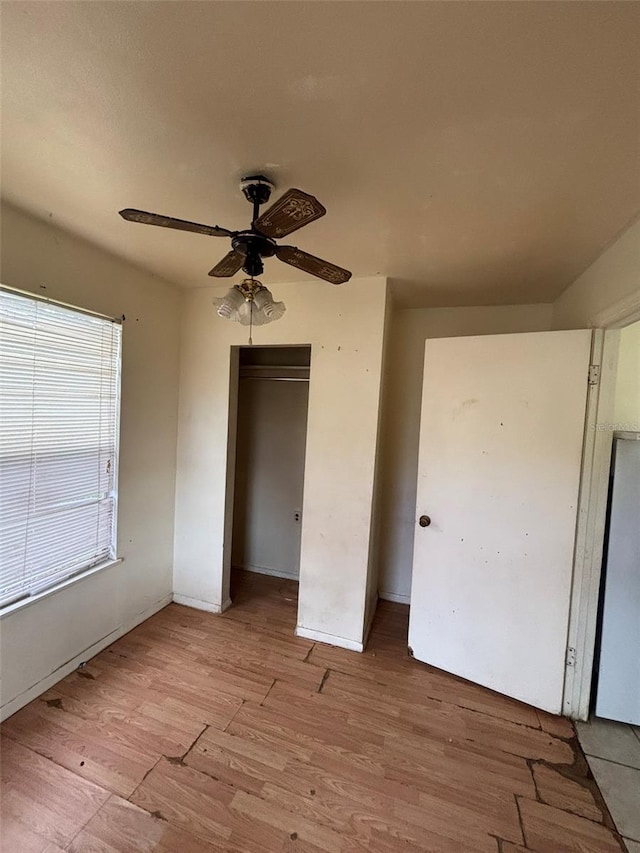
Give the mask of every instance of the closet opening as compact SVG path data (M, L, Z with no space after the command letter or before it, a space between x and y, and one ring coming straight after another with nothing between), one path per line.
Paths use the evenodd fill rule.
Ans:
M246 620L291 634L296 627L299 577L311 346L247 346L239 348L238 387L231 568L231 598L234 610L242 610Z

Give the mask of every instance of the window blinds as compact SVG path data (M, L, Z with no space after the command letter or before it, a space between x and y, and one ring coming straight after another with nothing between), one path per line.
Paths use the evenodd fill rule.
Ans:
M0 607L36 593L86 569L115 557L116 493L120 376L121 326L112 321L0 289Z

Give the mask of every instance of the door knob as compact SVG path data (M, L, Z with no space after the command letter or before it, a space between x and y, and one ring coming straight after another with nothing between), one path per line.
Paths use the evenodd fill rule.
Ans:
M419 525L424 528L424 527L428 527L431 523L431 521L430 517L426 515L422 515L419 519Z

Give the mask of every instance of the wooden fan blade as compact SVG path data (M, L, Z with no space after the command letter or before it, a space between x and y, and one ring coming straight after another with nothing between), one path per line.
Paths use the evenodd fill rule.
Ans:
M336 285L347 282L352 276L352 272L291 246L281 246L276 249L276 256L284 262L324 280Z
M315 220L325 215L326 209L320 204L316 198L298 189L292 188L287 191L253 223L255 228L266 236L273 238L284 237Z
M122 218L128 221L170 228L212 236L222 237L227 236L233 236L233 232L217 226L210 226L193 222L160 215L131 208L118 211Z
M218 277L230 277L234 275L239 271L243 264L245 259L244 255L239 253L232 249L209 271L208 275Z

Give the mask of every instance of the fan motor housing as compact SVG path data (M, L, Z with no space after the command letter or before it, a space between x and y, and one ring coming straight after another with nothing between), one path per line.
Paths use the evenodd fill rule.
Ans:
M232 237L232 246L234 250L245 256L256 255L263 257L272 257L276 251L277 245L273 239L264 236L252 231L243 231Z
M264 270L264 266L262 262L262 257L270 257L274 255L276 251L277 245L274 240L251 230L239 232L232 239L232 246L235 251L244 256L244 260L242 268L245 273L250 276L261 275Z

